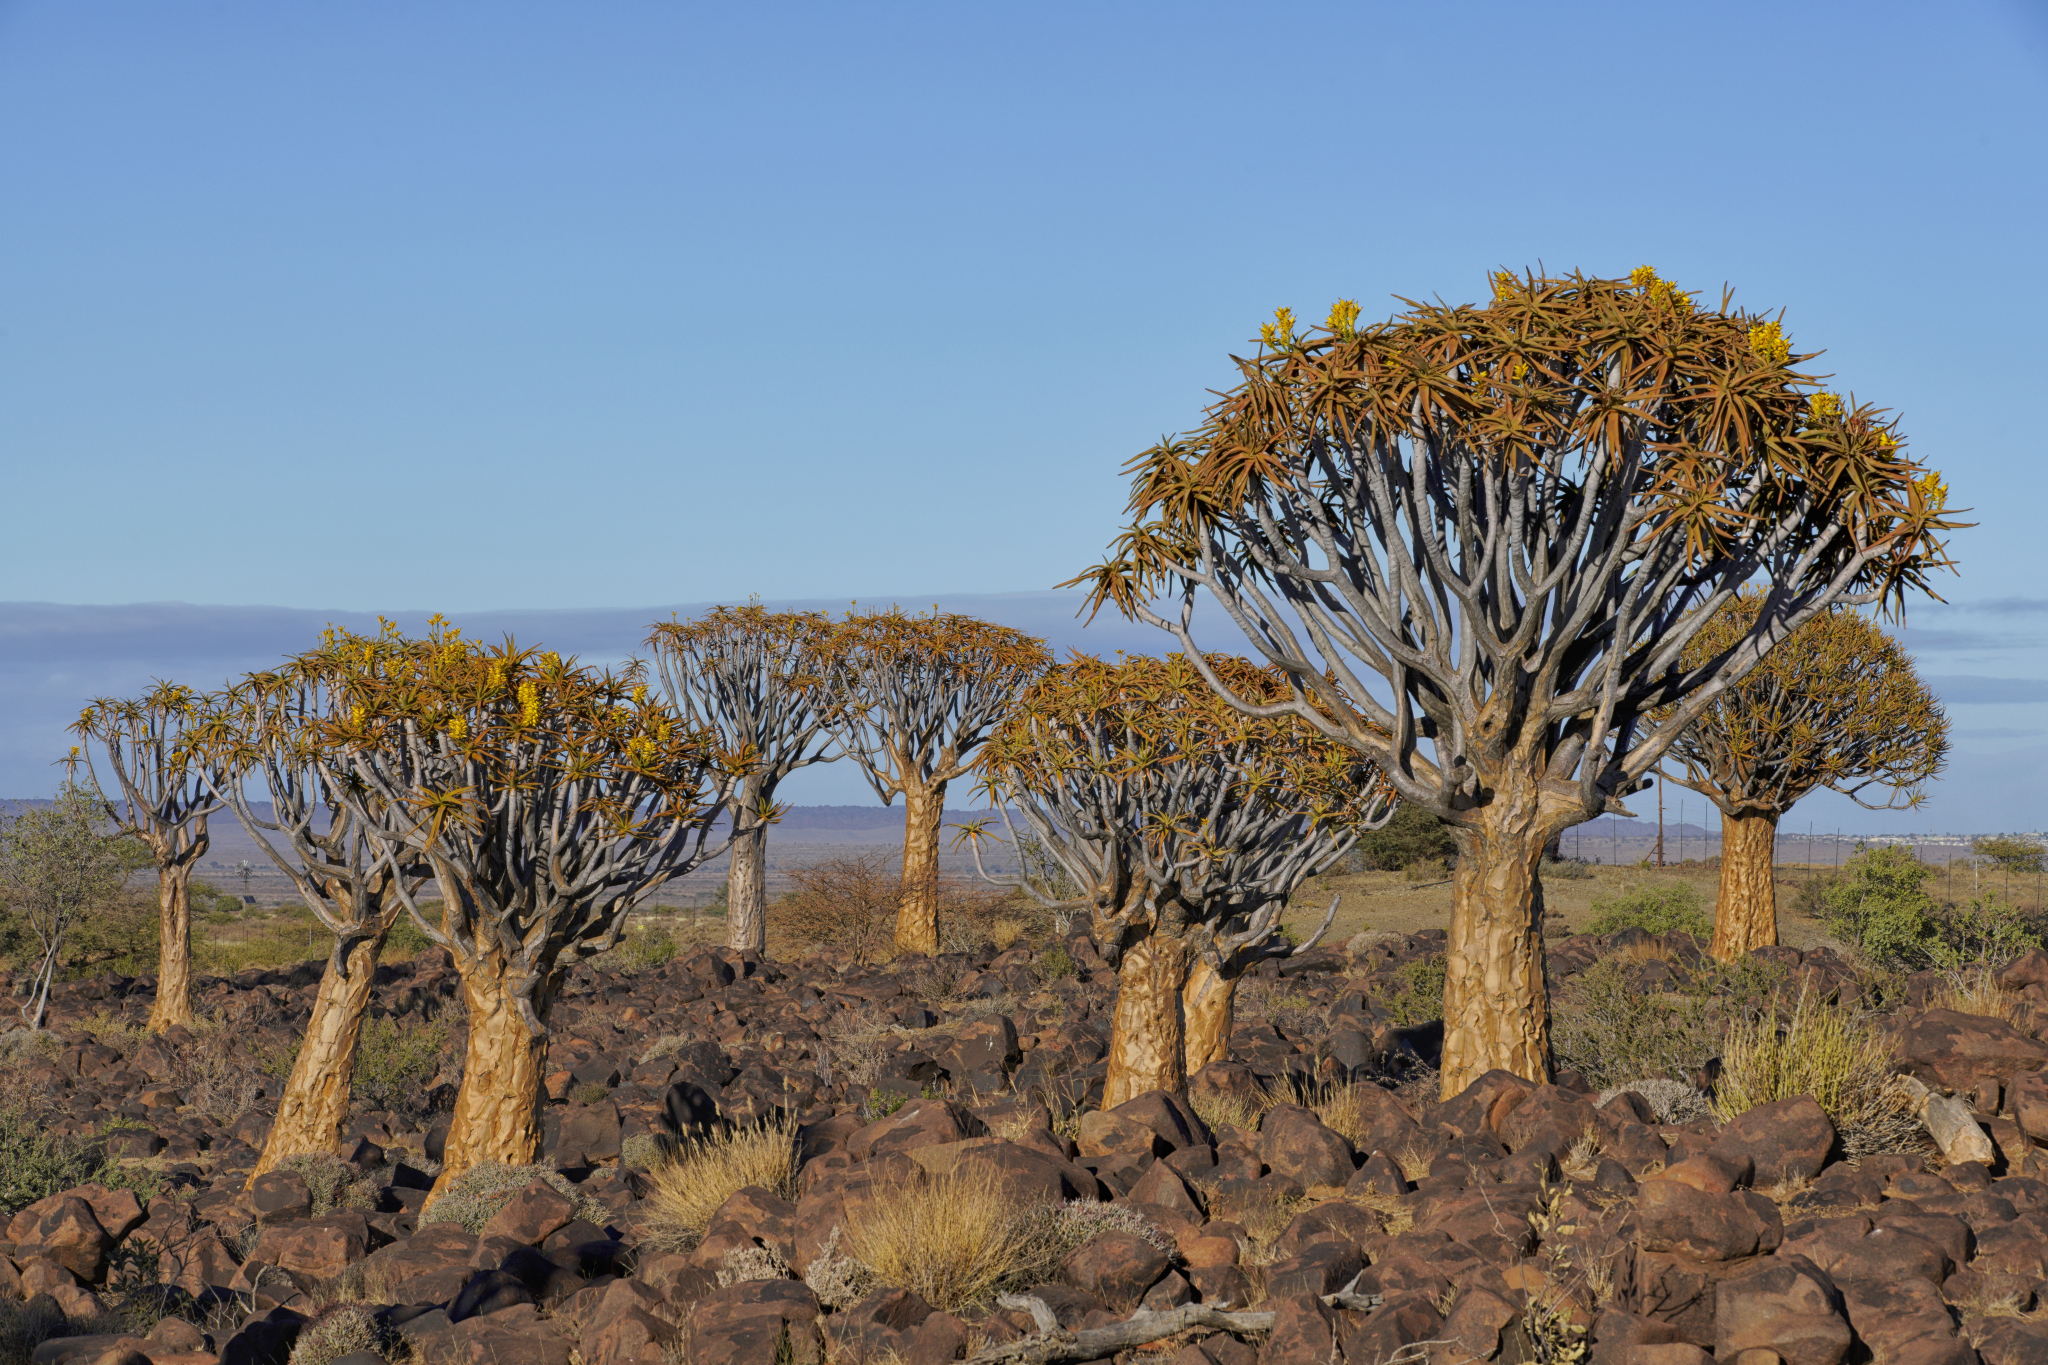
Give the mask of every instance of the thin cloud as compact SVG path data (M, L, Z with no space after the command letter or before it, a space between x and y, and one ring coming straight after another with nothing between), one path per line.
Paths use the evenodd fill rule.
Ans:
M2048 680L1992 677L1977 675L1928 676L1924 681L1944 702L1955 704L2025 704L2048 702Z

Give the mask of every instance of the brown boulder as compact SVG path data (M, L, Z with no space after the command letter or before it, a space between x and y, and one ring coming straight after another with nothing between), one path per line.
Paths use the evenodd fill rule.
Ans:
M785 1361L793 1365L821 1365L824 1353L818 1325L819 1306L813 1293L803 1284L789 1280L741 1281L705 1296L691 1311L686 1332L687 1358L693 1365L751 1365Z
M322 1279L334 1277L365 1257L366 1233L345 1217L329 1217L314 1222L266 1229L248 1259L275 1266L287 1271ZM362 1220L358 1214L353 1222L359 1225Z
M1810 1179L1820 1172L1837 1139L1835 1129L1817 1103L1809 1097L1799 1096L1759 1106L1730 1121L1716 1137L1709 1150L1738 1166L1747 1160L1753 1168L1752 1184L1765 1189L1789 1180Z
M483 1237L503 1236L529 1246L537 1245L575 1219L578 1206L543 1179L537 1178L516 1194L485 1224Z
M270 1224L297 1220L311 1216L312 1196L306 1182L298 1173L288 1170L272 1170L256 1178L249 1190L249 1202L259 1223Z
M1258 1157L1277 1174L1299 1182L1304 1187L1320 1185L1344 1185L1351 1179L1357 1164L1350 1142L1324 1125L1312 1111L1296 1105L1278 1105L1269 1110L1259 1133Z
M18 1239L13 1255L17 1261L39 1256L65 1268L80 1281L95 1283L104 1272L106 1254L114 1246L86 1201L74 1195L64 1195L40 1202L44 1210L24 1237Z
M1133 1233L1115 1230L1098 1235L1071 1253L1061 1267L1065 1278L1074 1285L1098 1296L1109 1305L1126 1309L1136 1304L1147 1290L1165 1274L1170 1265L1168 1254Z
M1123 1115L1116 1111L1094 1110L1081 1115L1076 1133L1076 1145L1081 1155L1091 1157L1127 1153L1145 1153L1155 1156L1165 1156L1174 1149L1149 1126L1133 1116Z
M1852 1346L1853 1336L1840 1292L1827 1274L1802 1257L1769 1257L1744 1274L1722 1281L1715 1289L1714 1348L1716 1359L1729 1360L1741 1351L1760 1347L1775 1350L1787 1365L1839 1365Z
M922 1099L909 1102L894 1113L852 1134L846 1141L845 1150L853 1160L863 1160L880 1153L905 1152L921 1146L962 1141L967 1138L987 1136L987 1128L964 1109L944 1099Z
M2005 1107L2027 1137L2039 1142L2048 1142L2048 1073L2027 1070L2013 1077L2006 1091Z
M1937 1287L1922 1279L1845 1278L1838 1280L1850 1324L1880 1365L1903 1365L1911 1358L1943 1360L1939 1352L1967 1346L1957 1340L1955 1319ZM1958 1353L1957 1361L1968 1358Z
M1164 1091L1151 1091L1136 1096L1117 1106L1111 1113L1141 1122L1164 1142L1170 1152L1190 1147L1210 1145L1212 1137L1204 1123L1184 1099Z
M1638 1206L1640 1245L1647 1251L1668 1252L1703 1261L1724 1262L1774 1250L1784 1238L1782 1219L1771 1201L1746 1191L1713 1195L1674 1181L1649 1180L1642 1183Z
M2021 1034L2002 1020L1948 1010L1928 1010L1911 1017L1897 1030L1900 1057L1910 1072L1928 1085L1950 1091L1968 1091L1984 1081L2002 1081L2018 1072L2037 1071L2048 1064L2048 1045Z
M1587 1097L1546 1083L1537 1087L1507 1111L1498 1123L1497 1136L1510 1153L1540 1146L1561 1153L1582 1135L1603 1130L1598 1112Z
M1275 1313L1273 1327L1259 1353L1260 1365L1291 1365L1295 1362L1321 1362L1339 1359L1335 1315L1314 1294L1300 1293L1277 1298L1267 1306Z
M1205 1215L1190 1186L1173 1168L1161 1161L1154 1163L1124 1196L1124 1202L1158 1205L1198 1225L1204 1221Z
M1469 1137L1485 1134L1498 1136L1500 1124L1538 1088L1534 1083L1500 1068L1477 1077L1458 1095L1445 1102L1437 1114L1438 1121Z

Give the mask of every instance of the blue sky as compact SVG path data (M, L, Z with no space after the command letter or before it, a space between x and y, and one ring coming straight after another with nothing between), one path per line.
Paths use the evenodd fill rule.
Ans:
M2048 741L2048 591L2037 568L2048 473L2036 420L2048 275L2039 265L2048 20L2039 4L1399 5L702 6L683 4L0 2L0 462L9 490L0 601L103 605L162 601L334 611L601 609L740 598L877 599L1041 591L1092 561L1118 523L1124 458L1196 416L1259 321L1282 303L1317 316L1339 295L1384 315L1397 295L1474 297L1495 265L1622 271L1645 262L1686 286L1783 309L1796 345L1822 346L1841 387L1903 411L1912 450L1941 469L1983 525L1958 537L1952 610L1913 612L1906 636L1953 702L1958 757L1919 827L2040 827Z

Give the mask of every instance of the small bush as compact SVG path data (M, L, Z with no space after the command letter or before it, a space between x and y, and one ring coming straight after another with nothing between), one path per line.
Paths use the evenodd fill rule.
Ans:
M405 1112L415 1109L440 1068L449 1033L446 1025L436 1021L384 1017L365 1020L359 1038L352 1077L353 1097L358 1108Z
M1078 966L1070 951L1064 943L1056 943L1051 947L1037 954L1033 964L1033 970L1041 982L1048 982L1078 975Z
M999 951L1007 951L1018 943L1027 932L1028 926L1021 920L1004 918L995 920L991 926L991 941Z
M690 1250L701 1240L714 1213L732 1194L748 1186L760 1186L785 1199L795 1200L795 1129L785 1122L738 1130L703 1139L684 1141L652 1174L652 1189L647 1198L646 1233L650 1242L664 1250Z
M1854 1157L1878 1152L1914 1150L1923 1142L1915 1104L1895 1070L1896 1044L1852 1007L1831 1005L1803 990L1788 1014L1768 1013L1730 1025L1721 1053L1722 1069L1714 1100L1715 1113L1726 1121L1777 1099L1811 1096L1835 1125L1845 1154Z
M1447 965L1446 954L1437 953L1400 964L1394 971L1395 986L1391 995L1383 1002L1390 1011L1397 1026L1411 1027L1442 1018Z
M774 1248L762 1246L729 1249L715 1275L721 1288L737 1283L753 1281L769 1281L789 1278L790 1266Z
M863 1299L874 1287L874 1273L852 1257L841 1252L842 1228L835 1224L817 1255L813 1257L804 1275L804 1281L825 1307L834 1311L842 1311Z
M1229 1127L1248 1134L1257 1131L1264 1115L1276 1101L1261 1090L1254 1097L1242 1098L1209 1092L1190 1098L1190 1105L1212 1132Z
M1659 1123L1681 1124L1709 1116L1713 1111L1711 1098L1687 1082L1661 1077L1653 1077L1610 1086L1600 1092L1594 1103L1602 1107L1617 1095L1626 1092L1634 1092L1647 1102Z
M375 1314L365 1307L350 1305L332 1309L302 1329L290 1353L288 1365L332 1365L333 1361L352 1354L369 1353L389 1359L398 1343L393 1333L381 1326Z
M1632 927L1653 934L1680 932L1702 938L1712 937L1712 920L1703 912L1698 892L1688 882L1652 882L1636 886L1615 897L1597 896L1592 903L1593 918L1587 925L1587 932L1600 935L1613 934Z
M1540 875L1543 880L1581 880L1590 879L1594 876L1591 864L1580 858L1563 858L1553 861L1546 861L1541 865Z
M286 1157L279 1165L300 1175L312 1197L312 1215L319 1216L341 1209L354 1209L368 1213L374 1209L377 1199L375 1178L359 1180L354 1170L331 1153L307 1153Z
M1443 880L1449 876L1449 863L1443 858L1421 858L1410 862L1403 870L1404 880L1413 883L1423 883Z
M1566 981L1553 1000L1552 1045L1559 1067L1577 1070L1594 1086L1605 1087L1656 1077L1687 1083L1718 1052L1731 1018L1746 1018L1765 1010L1784 977L1784 969L1752 959L1703 972L1682 990L1653 995L1636 988L1628 962L1610 956Z
M1015 1204L997 1175L975 1162L918 1184L870 1197L854 1206L847 1231L850 1251L884 1285L911 1290L936 1307L951 1313L986 1302L1000 1289L1040 1278L1052 1255L1048 1218L1037 1209Z
M1935 905L1923 886L1936 870L1919 862L1911 849L1901 845L1860 849L1821 894L1820 918L1827 928L1880 964L1919 964L1933 935L1930 917Z
M1456 842L1448 826L1420 806L1403 801L1384 828L1363 834L1347 859L1349 871L1392 871L1405 869L1418 861L1434 859L1447 865L1456 858Z
M889 955L901 896L900 870L888 853L877 852L833 858L788 873L796 889L768 907L768 928L778 952L793 956L816 947L835 947L850 951L856 963L867 965Z
M488 1161L471 1168L455 1178L419 1219L420 1224L455 1223L473 1233L480 1233L489 1220L517 1194L538 1177L577 1205L577 1215L601 1227L612 1218L609 1209L583 1196L574 1185L552 1168L535 1165L510 1166Z

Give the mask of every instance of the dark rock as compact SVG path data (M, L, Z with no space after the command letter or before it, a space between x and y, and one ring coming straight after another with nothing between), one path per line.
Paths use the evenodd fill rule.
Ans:
M1269 1110L1260 1129L1258 1152L1260 1159L1276 1173L1298 1182L1305 1187L1319 1185L1344 1185L1350 1181L1358 1163L1348 1140L1326 1127L1312 1111L1296 1105L1278 1105Z
M1809 1179L1819 1174L1836 1140L1835 1128L1814 1100L1803 1096L1765 1104L1744 1113L1725 1126L1709 1149L1734 1163L1751 1162L1755 1186L1766 1188L1790 1180Z
M1737 1352L1758 1347L1775 1350L1788 1365L1839 1365L1854 1343L1842 1295L1831 1278L1803 1257L1765 1257L1755 1268L1720 1283L1715 1290L1714 1347L1716 1359L1731 1360Z
M537 1178L516 1194L485 1224L484 1237L506 1237L528 1246L538 1245L575 1219L578 1206L543 1179Z
M1670 1252L1703 1261L1729 1261L1775 1250L1785 1237L1780 1214L1770 1201L1746 1191L1713 1195L1674 1181L1647 1180L1641 1185L1637 1211L1641 1246L1647 1251Z
M1115 1230L1097 1236L1071 1253L1063 1264L1063 1273L1074 1285L1093 1293L1112 1306L1133 1307L1169 1267L1169 1256L1135 1234Z
M2038 1071L2048 1063L2048 1046L2015 1030L2002 1020L1948 1010L1929 1010L1908 1018L1897 1031L1901 1058L1909 1071L1927 1084L1951 1091L1967 1091L1983 1081L2001 1081L2020 1072Z
M448 1306L447 1313L450 1323L460 1323L470 1318L492 1314L517 1305L538 1305L538 1297L517 1275L502 1269L478 1271L465 1283Z

